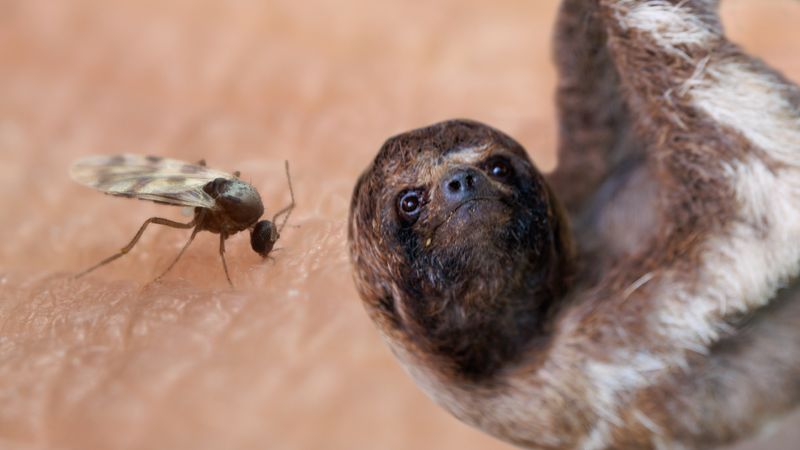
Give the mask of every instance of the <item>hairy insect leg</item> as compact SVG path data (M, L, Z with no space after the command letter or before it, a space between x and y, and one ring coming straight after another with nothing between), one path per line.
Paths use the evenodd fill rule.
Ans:
M182 256L194 239L196 235L199 231L199 227L195 227L186 243L171 263L158 277L156 277L154 281L158 281L166 275L175 265Z
M195 227L195 219L188 223L182 223L158 217L151 217L145 221L131 241L117 253L103 260L91 267L76 275L75 278L79 278L91 272L96 269L113 261L128 253L135 245L141 237L149 224L153 223L174 228L185 229Z
M234 286L231 280L226 262L224 255L225 251L225 244L224 244L226 237L222 232L220 235L220 241L219 252L222 262L225 274L229 285L233 288Z
M273 224L276 223L276 219L282 215L286 214L281 224L278 228L279 235L286 224L291 213L295 206L295 201L291 179L289 171L289 166L288 161L285 161L285 169L289 188L290 192L291 203L279 211L274 215L272 220Z

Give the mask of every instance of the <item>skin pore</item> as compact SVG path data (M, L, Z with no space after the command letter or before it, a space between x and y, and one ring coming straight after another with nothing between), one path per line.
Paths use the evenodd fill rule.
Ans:
M3 69L0 73L0 206L0 323L0 446L16 448L264 448L404 449L413 448L503 449L513 448L454 420L420 393L385 348L356 298L346 254L346 215L354 181L385 137L443 117L466 116L493 123L522 142L543 170L552 166L555 129L551 98L554 84L548 46L556 5L554 1L465 5L459 0L433 4L341 2L312 4L327 17L324 23L308 13L309 3L276 3L177 1L161 7L152 2L83 0L77 3L11 1L0 20ZM230 292L219 263L217 237L203 232L162 284L146 285L167 265L188 236L186 231L153 228L128 257L77 282L68 278L126 243L143 219L157 214L187 222L178 209L101 195L70 182L66 169L79 156L98 153L155 152L192 162L202 158L224 171L238 170L260 191L268 217L289 201L282 161L289 159L298 206L276 246L275 262L261 262L243 234L228 240L226 255L238 290ZM725 24L747 47L800 80L795 54L800 36L798 2L730 2ZM793 449L798 439L781 434L748 448Z

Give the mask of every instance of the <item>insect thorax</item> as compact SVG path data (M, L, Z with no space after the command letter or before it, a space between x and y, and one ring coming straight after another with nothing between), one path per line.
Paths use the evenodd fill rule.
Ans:
M204 186L203 190L215 199L215 208L197 212L203 215L203 228L213 232L230 235L246 229L254 225L263 214L264 210L260 196L253 186L238 179L217 178Z

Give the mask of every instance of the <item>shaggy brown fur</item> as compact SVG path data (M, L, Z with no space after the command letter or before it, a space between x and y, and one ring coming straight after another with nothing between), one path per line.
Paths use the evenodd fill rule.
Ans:
M488 126L466 121L444 122L389 139L354 190L349 235L357 285L368 311L412 375L432 397L459 418L516 445L546 449L701 448L727 443L753 432L763 421L789 410L800 398L799 305L789 291L775 295L797 272L800 250L790 245L800 237L798 181L800 177L800 90L724 38L713 1L565 0L559 21L556 51L562 78L558 96L562 121L559 169L548 178L552 191L516 142ZM486 202L460 202L455 213L447 196L453 169L474 174ZM411 190L423 200L413 221L405 220L397 200ZM513 175L502 179L492 178L496 158L505 158ZM567 213L562 213L556 196L562 197ZM748 107L764 109L748 117Z

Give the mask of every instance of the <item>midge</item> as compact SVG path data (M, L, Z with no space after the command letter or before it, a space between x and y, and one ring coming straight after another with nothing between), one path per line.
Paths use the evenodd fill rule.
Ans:
M194 217L189 223L182 223L159 217L151 217L145 221L131 241L117 253L101 261L76 276L80 277L128 253L138 241L150 223L183 229L193 229L189 239L172 262L156 280L167 274L177 262L191 243L198 232L205 231L219 234L219 252L227 280L233 286L224 257L226 239L236 233L249 229L252 249L265 258L270 254L295 205L287 160L285 167L291 199L291 203L276 213L271 221L258 219L265 213L260 196L254 187L240 179L238 171L231 174L208 168L203 160L196 164L161 157L125 154L110 156L89 156L74 163L70 171L71 177L77 182L111 195L148 200L160 203L194 208ZM283 215L283 221L276 227L276 221Z

